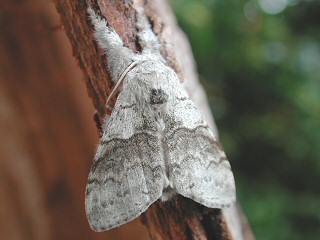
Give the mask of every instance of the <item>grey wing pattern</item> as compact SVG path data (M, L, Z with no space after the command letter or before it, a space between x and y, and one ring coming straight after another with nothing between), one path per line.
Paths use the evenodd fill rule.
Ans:
M88 182L86 192L86 212L91 228L97 231L104 231L118 226L132 220L137 217L142 213L155 201L161 197L163 187L168 184L165 181L165 170L163 164L163 157L161 153L161 143L157 136L152 135L152 123L146 119L141 112L132 109L132 102L124 106L125 102L119 94L119 96L106 131L98 148L95 159L89 174ZM136 128L131 131L136 133L128 135L124 139L115 137L125 130L121 126L127 123L127 132L130 127ZM145 127L149 127L150 132L137 132L142 127L141 124ZM143 119L142 124L135 121L139 119ZM114 123L118 123L120 126L110 126ZM108 129L112 129L112 135ZM143 123L148 121L149 125Z
M230 164L226 158L225 154L222 150L192 101L187 96L187 94L180 85L180 91L176 91L177 93L172 100L172 109L167 112L167 116L165 120L166 124L166 137L171 167L171 180L176 191L180 194L208 207L215 208L219 208L229 205L235 201L235 186L234 179Z

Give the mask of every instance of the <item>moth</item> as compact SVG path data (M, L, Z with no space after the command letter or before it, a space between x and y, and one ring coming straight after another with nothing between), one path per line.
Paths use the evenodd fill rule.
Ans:
M194 104L181 84L177 75L166 63L160 52L160 45L156 36L152 31L149 23L141 7L134 5L136 12L138 34L139 42L142 48L141 53L135 53L125 46L117 33L107 25L107 21L99 16L91 8L87 9L94 28L94 37L99 47L103 50L107 57L110 75L117 86L123 85L122 90L118 96L110 118L106 119L105 128L99 145L97 149L87 182L85 207L88 220L92 229L99 232L119 226L134 219L146 211L149 206L159 199L168 200L173 194L177 193L210 208L221 208L229 205L235 201L235 184L230 165L223 151Z

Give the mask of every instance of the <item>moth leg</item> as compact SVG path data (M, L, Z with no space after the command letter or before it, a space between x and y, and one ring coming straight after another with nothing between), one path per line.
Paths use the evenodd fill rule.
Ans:
M89 7L87 11L88 11L89 17L94 27L94 37L99 46L103 51L104 54L106 54L108 62L109 71L111 75L113 81L116 82L119 78L121 74L129 64L133 61L134 57L134 53L128 48L123 45L123 41L115 31L107 25L106 19L102 19L101 17L97 15L93 9Z
M138 31L139 42L143 49L142 53L147 53L155 54L162 58L160 52L160 45L158 39L152 30L150 25L143 11L143 8L136 3L136 1L135 0L133 6L136 11L136 15L137 19L136 26L138 28L139 32Z

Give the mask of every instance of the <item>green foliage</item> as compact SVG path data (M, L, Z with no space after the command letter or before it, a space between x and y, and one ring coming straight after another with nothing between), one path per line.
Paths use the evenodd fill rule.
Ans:
M238 197L248 218L257 239L319 239L320 233L320 97L320 1L267 0L234 1L228 0L173 0L172 2L180 25L187 34L191 42L201 78L209 96L209 100L220 132L221 141L232 164L238 189Z

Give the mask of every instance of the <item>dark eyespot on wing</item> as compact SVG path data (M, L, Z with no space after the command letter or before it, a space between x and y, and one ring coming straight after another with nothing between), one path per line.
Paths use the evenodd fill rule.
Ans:
M151 105L158 104L162 104L167 102L168 100L168 94L166 93L161 89L151 89L150 94L150 103Z

